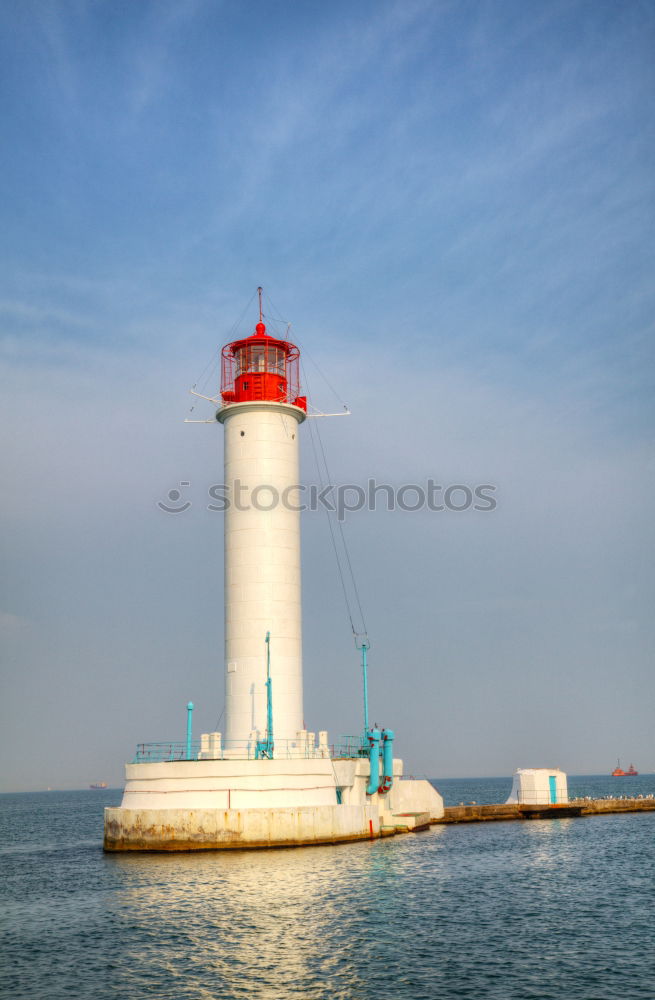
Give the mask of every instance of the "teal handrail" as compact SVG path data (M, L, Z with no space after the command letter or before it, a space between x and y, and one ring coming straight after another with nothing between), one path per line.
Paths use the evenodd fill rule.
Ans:
M256 747L248 740L222 740L219 758L211 757L203 751L202 741L198 737L189 743L187 739L162 741L138 744L131 763L175 762L179 761L217 759L246 760L253 759L256 755ZM282 759L312 759L328 757L334 759L357 759L368 757L369 751L368 741L359 736L340 736L325 749L319 746L307 747L301 746L297 739L275 739L275 757Z

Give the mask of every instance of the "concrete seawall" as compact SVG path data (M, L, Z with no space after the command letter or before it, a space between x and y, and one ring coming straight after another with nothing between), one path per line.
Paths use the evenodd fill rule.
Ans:
M655 811L655 799L611 799L609 800L574 800L575 804L582 804L582 815L603 814L631 812Z
M319 806L294 809L256 809L234 810L206 809L140 809L106 808L104 850L109 851L189 851L336 843L380 836L380 823L377 811L371 807L343 806Z
M559 805L528 806L515 803L480 805L475 804L445 808L443 817L433 822L445 824L454 823L527 820L538 818L560 818L591 815L655 811L655 799L603 799L599 800L580 799Z
M429 829L432 820L429 812L380 813L375 806L347 806L340 805L293 809L197 810L173 809L135 810L112 807L105 808L105 826L104 849L109 852L130 851L157 851L162 852L282 847L345 843L351 841L373 839Z

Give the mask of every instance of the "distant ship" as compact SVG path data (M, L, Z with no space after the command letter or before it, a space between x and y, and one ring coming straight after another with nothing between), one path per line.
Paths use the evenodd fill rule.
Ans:
M90 789L94 789L98 790L105 789L109 786L106 782L97 782L99 783L90 784L89 787Z
M631 763L627 771L623 770L620 765L620 760L617 761L617 766L610 775L615 777L622 776L637 776L639 772L635 769L633 764Z

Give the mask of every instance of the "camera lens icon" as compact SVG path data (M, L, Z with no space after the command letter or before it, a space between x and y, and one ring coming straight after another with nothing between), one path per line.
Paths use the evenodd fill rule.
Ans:
M157 503L158 508L167 513L180 513L189 509L192 505L191 501L183 499L182 493L180 489L174 488L167 493L167 502L161 501ZM180 487L190 487L190 482L184 481L179 484Z

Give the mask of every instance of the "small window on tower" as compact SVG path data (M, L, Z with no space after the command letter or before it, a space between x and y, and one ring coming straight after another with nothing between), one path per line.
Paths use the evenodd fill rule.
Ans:
M242 384L242 389L244 390L248 390L249 388L249 382L245 381Z

